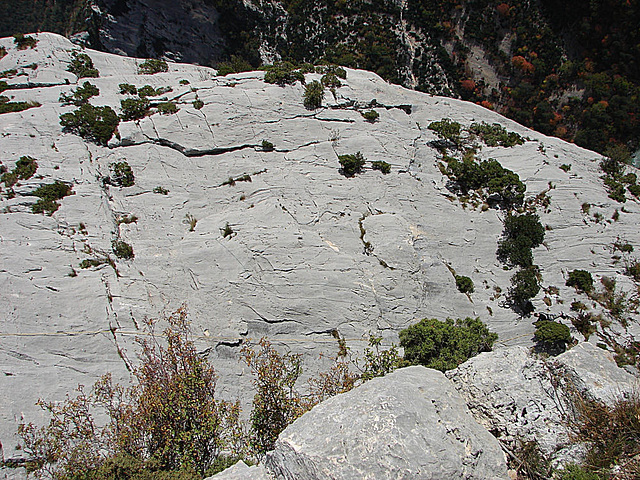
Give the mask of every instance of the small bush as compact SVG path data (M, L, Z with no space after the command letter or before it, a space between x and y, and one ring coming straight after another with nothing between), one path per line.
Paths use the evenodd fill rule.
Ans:
M228 222L227 222L224 227L221 230L223 238L226 238L231 236L235 233L234 232L232 228Z
M324 87L332 89L333 88L338 88L342 86L342 84L338 77L333 73L325 73L321 78L321 83Z
M32 108L39 107L42 105L38 102L33 101L23 102L10 102L8 97L4 96L0 96L0 114L20 112Z
M164 72L168 72L168 65L166 61L159 59L148 59L138 66L138 74L147 74L149 75Z
M52 184L44 185L36 189L32 194L40 198L36 203L32 205L32 213L46 213L51 216L59 207L58 201L72 193L72 187L69 185L59 181L56 181Z
M0 46L0 59L6 56L7 52L6 48L2 46Z
M161 186L158 186L153 189L153 193L165 195L168 195L169 191Z
M127 260L135 258L133 247L129 244L121 240L113 240L112 243L112 250L115 255L120 258Z
M324 88L320 82L315 80L305 86L305 91L303 97L303 103L305 107L310 110L316 109L321 107L324 96Z
M344 176L348 177L352 177L356 174L361 173L363 168L365 164L365 159L361 153L359 151L355 154L338 155L338 159L341 166L341 172Z
M113 173L110 182L114 185L125 187L133 186L135 182L135 178L131 166L125 161L110 164Z
M124 121L137 120L143 118L147 114L149 110L150 104L149 100L145 98L127 98L122 100L121 101L121 106L122 112L120 117Z
M400 332L400 345L405 349L404 359L412 364L419 364L442 371L446 371L455 368L468 359L482 352L490 351L494 342L498 338L497 334L490 332L485 324L478 319L468 318L454 320L449 318L444 322L433 319L424 319Z
M518 311L524 314L528 314L532 311L532 307L529 301L539 293L540 287L538 280L538 270L534 265L520 270L511 278L511 287L509 291L509 298Z
M264 81L273 84L277 84L281 86L294 84L298 81L304 84L304 74L291 63L289 62L277 62L273 64L261 67L261 70L265 70Z
M391 165L388 163L384 161L372 161L372 169L381 171L384 175L390 173L391 169Z
M125 83L121 83L120 85L119 83L119 93L122 94L133 95L137 95L138 93L137 87L134 85Z
M262 150L268 152L273 151L275 148L274 144L266 140L263 140L261 146L262 146Z
M465 276L455 275L456 286L458 290L462 293L474 293L474 284L471 278Z
M571 336L569 327L561 323L549 320L539 320L534 323L536 328L534 333L534 337L540 348L552 354L556 354L564 352L566 348L566 344L571 341Z
M563 164L559 167L565 172L568 173L571 169L571 165L569 164Z
M497 254L499 260L513 266L530 267L533 263L532 249L540 245L544 241L545 230L539 221L539 216L535 214L524 214L522 215L508 215L505 219L503 236L499 243Z
M79 86L76 90L71 92L71 95L69 95L62 93L59 98L59 102L65 105L74 105L78 107L88 102L89 99L95 96L99 95L100 91L96 86L88 82L84 82L82 86Z
M106 145L115 132L119 123L119 118L115 112L108 106L100 107L95 107L87 103L82 105L79 109L73 112L60 115L60 123L65 130L76 134L86 139L92 140L101 145Z
M173 102L170 101L166 102L162 102L157 105L157 109L159 113L165 115L169 115L174 114L178 112L178 109L177 105Z
M634 259L625 267L625 274L630 277L634 279L635 281L640 282L640 262Z
M199 110L203 108L204 104L204 102L199 99L197 99L193 101L192 104L194 108Z
M26 36L22 33L18 33L14 35L14 42L17 46L17 50L24 50L28 48L34 48L38 41L34 37ZM0 58L3 56L5 55L1 55ZM5 52L6 55L6 49Z
M222 76L234 73L238 73L242 72L251 71L253 68L250 63L241 57L234 55L232 55L229 61L219 63L216 67L217 75Z
M16 165L12 172L11 172L15 178L15 182L13 182L10 186L5 179L4 181L4 176L8 174L3 174L3 180L8 187L12 186L19 180L26 180L32 177L36 173L38 166L36 159L28 156L22 156L16 163Z
M593 279L591 275L588 271L576 269L571 271L566 282L566 286L575 287L578 291L587 292L592 291L593 287Z
M79 78L95 78L99 77L99 71L94 66L92 59L87 54L74 51L72 54L72 59L70 64L67 69L70 72L74 74Z
M469 131L474 134L479 136L487 145L492 147L496 146L511 147L517 145L521 145L525 143L524 138L515 132L508 132L502 125L495 123L491 125L484 122L480 123L481 124L475 123L471 124Z
M373 110L369 110L369 111L361 113L361 114L366 121L370 123L375 123L379 118L379 114L377 111Z
M460 143L461 124L445 118L440 121L430 123L428 128L433 131L439 136L456 144Z
M95 267L108 263L108 259L106 258L99 258L95 259L87 259L83 260L80 264L80 268L83 269L87 269L93 267Z

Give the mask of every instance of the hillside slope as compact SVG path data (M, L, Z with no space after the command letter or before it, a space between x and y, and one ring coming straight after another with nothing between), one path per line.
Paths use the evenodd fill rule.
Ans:
M527 184L526 198L538 198L538 213L546 231L544 245L534 250L544 289L532 300L537 313L570 314L571 301L581 300L611 323L604 333L600 327L590 341L624 345L639 334L635 305L638 285L624 273L634 254L617 250L614 244L640 245L640 206L634 196L622 205L609 198L602 180L598 154L532 131L472 103L424 94L387 83L375 74L350 69L334 96L327 88L322 108L307 111L302 102L304 87L299 83L282 87L265 83L263 71L216 77L214 69L171 63L166 73L138 75L139 60L85 49L101 76L79 79L67 70L77 47L58 35L38 33L36 46L19 51L11 38L0 39L8 54L0 60L0 71L17 70L4 78L9 101L38 101L41 106L1 115L0 158L9 172L23 155L37 159L37 174L9 188L3 184L0 205L0 362L3 374L0 378L0 436L7 458L15 453L17 423L40 418L34 403L38 398L61 399L79 383L87 385L107 370L126 380L126 363L136 363L134 339L145 316L157 317L186 303L199 344L219 371L219 389L223 397L249 399L250 377L238 360L239 344L265 336L303 355L313 371L336 352L335 330L357 351L369 331L383 336L385 344L398 341L398 331L424 317L479 317L499 334L498 345L532 345L533 317L520 317L504 302L512 274L495 256L506 212L457 198L438 165L441 157L430 123L447 117L467 126L474 122L496 122L528 139L522 146L492 148L476 140L479 159L495 158ZM169 115L154 113L136 121L121 121L117 134L104 147L61 129L59 115L76 110L58 101L88 80L101 91L90 103L121 109L120 83L173 88L151 100L154 106L163 98L176 102L179 112ZM597 281L606 276L616 280L616 292L626 294L625 309L615 318L605 308L565 285L569 270L587 269ZM51 216L31 213L37 187L66 181L74 190ZM358 152L368 160L364 172L351 178L341 175L337 156ZM127 162L136 178L133 186L117 186L113 166ZM457 291L454 273L471 277L476 291L467 295ZM112 249L114 240L132 245L133 259L118 258ZM389 162L392 171L386 175L370 167L373 160ZM375 123L367 122L360 113L373 109L380 115ZM263 148L263 139L275 145L274 151ZM307 83L322 75L306 74Z

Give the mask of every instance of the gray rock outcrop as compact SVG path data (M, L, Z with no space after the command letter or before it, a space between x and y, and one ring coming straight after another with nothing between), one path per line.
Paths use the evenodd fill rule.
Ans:
M220 473L206 479L204 480L213 480L211 479L220 480L272 480L273 477L269 474L264 465L247 466L243 461L239 461L238 463Z

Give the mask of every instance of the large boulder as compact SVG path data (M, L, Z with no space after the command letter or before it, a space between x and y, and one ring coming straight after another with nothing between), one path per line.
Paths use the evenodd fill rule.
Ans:
M274 451L267 455L265 464L276 478L289 480L390 479L490 479L507 478L507 469L503 453L498 442L473 419L461 397L441 372L418 366L401 369L383 378L376 378L349 392L332 398L315 407L291 425L280 435Z

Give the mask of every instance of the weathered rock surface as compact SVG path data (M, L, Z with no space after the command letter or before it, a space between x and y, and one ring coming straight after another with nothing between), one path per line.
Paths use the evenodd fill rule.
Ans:
M606 196L595 153L531 131L477 105L428 95L387 84L374 74L352 70L334 96L327 90L322 108L310 112L302 106L303 87L266 85L261 71L217 78L213 69L170 63L168 73L137 75L139 60L86 50L100 72L100 79L78 79L67 70L74 46L60 35L38 34L37 48L18 51L10 38L0 40L9 53L0 60L0 72L16 68L18 75L5 79L11 88L1 93L17 101L39 101L43 106L0 116L0 159L10 170L23 154L37 158L38 170L34 178L18 183L15 199L0 193L0 417L0 436L6 457L18 456L17 423L44 419L34 404L39 397L59 401L79 383L90 386L98 376L110 370L121 381L130 378L124 364L136 362L135 337L145 316L156 317L187 303L199 348L206 349L219 374L218 392L223 398L251 401L250 377L237 358L240 343L265 336L303 356L309 373L321 365L320 354L332 355L338 350L332 331L337 330L357 353L370 330L396 343L398 331L423 317L479 317L500 335L498 346L531 345L531 321L519 317L503 303L512 272L504 270L495 255L504 213L463 204L446 189L447 180L438 168L439 153L430 143L437 138L427 125L446 116L467 126L474 121L496 122L529 138L524 145L510 148L479 146L480 159L495 158L526 182L528 198L545 194L550 204L537 210L547 229L544 246L533 251L546 289L533 300L537 310L555 314L568 310L571 301L587 297L564 285L567 271L579 268L618 279L617 291L636 292L612 246L619 238L640 246L640 204L630 200L622 207ZM174 115L152 114L138 121L123 122L107 148L62 131L58 116L75 109L57 100L87 80L101 90L92 105L109 105L120 113L119 83L173 88L161 97L175 101L180 111ZM52 216L31 214L35 188L56 180L70 182L74 191ZM383 160L392 166L388 176L367 166L363 174L348 179L340 174L337 156L360 151L368 161ZM135 186L125 188L103 184L112 164L127 160L135 175ZM627 312L629 328L614 321L612 335L632 337L638 333L637 314ZM111 242L117 238L132 245L136 257L125 261L112 255ZM470 296L457 292L453 272L471 277L477 288ZM110 255L115 263L80 269L81 261ZM380 119L372 125L360 116L375 99ZM262 140L273 142L275 151L262 151ZM136 223L119 222L124 215L136 215ZM221 231L228 222L234 233L224 238ZM193 106L196 97L205 104L201 110ZM251 181L228 182L248 174ZM153 193L157 186L167 190L167 195ZM559 167L571 163L569 174ZM189 217L197 221L190 232ZM307 82L321 76L307 74ZM589 214L581 206L590 203Z
M249 467L243 461L239 461L238 463L220 473L206 479L204 480L209 480L213 479L218 480L270 480L273 478L262 464Z
M562 455L562 449L572 446L566 426L566 415L570 407L567 394L576 393L584 397L609 403L616 398L638 387L638 379L617 366L610 354L588 343L582 343L557 357L546 360L531 355L526 347L518 346L480 354L446 374L465 399L474 417L500 440L515 447L516 440L537 441L546 454Z
M276 478L290 480L405 479L499 479L508 478L504 455L497 441L472 418L463 400L441 372L417 366L401 369L383 378L374 379L347 393L336 396L320 404L297 420L280 435L273 452L268 453L264 463Z

